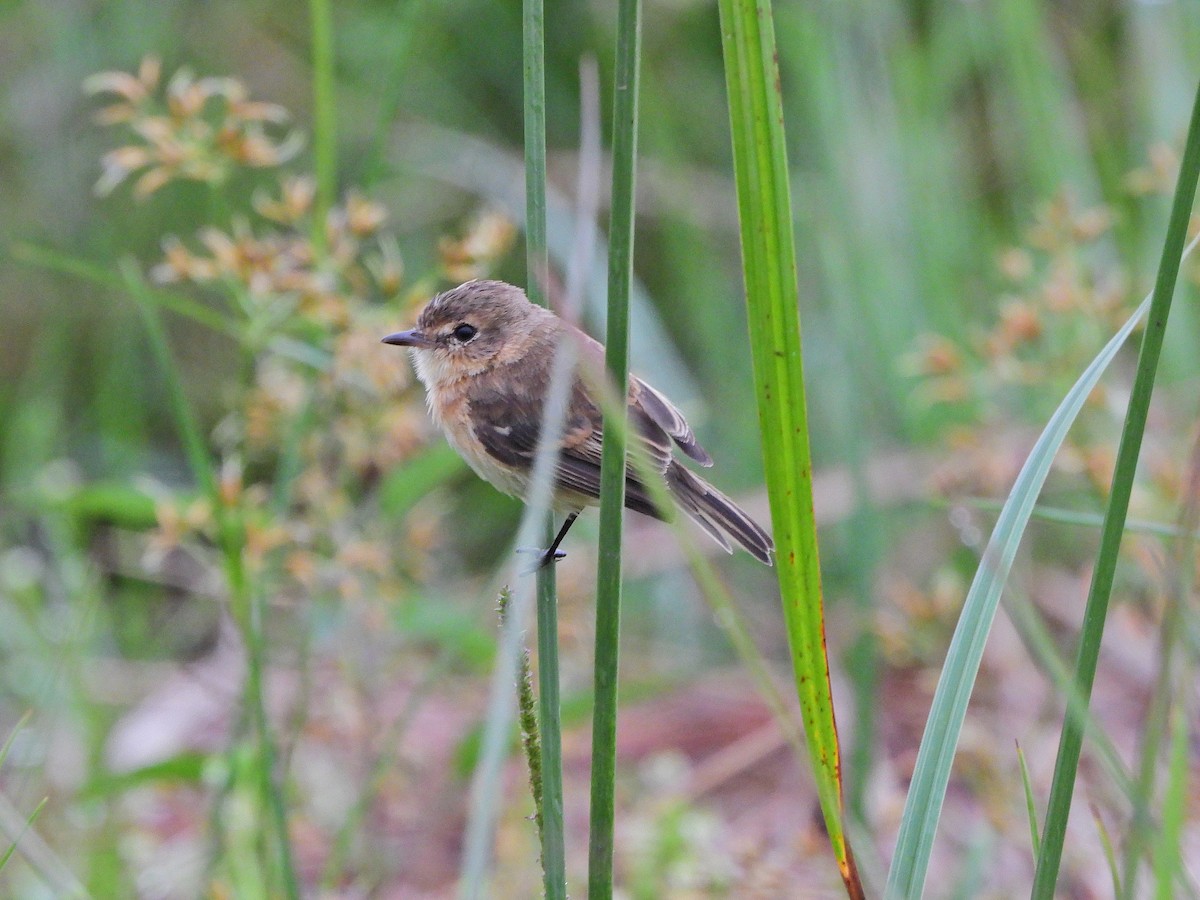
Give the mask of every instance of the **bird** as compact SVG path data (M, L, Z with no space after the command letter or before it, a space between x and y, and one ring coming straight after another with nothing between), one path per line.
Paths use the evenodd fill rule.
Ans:
M604 346L548 309L531 302L520 287L498 280L472 280L435 295L418 315L415 328L383 336L382 343L409 348L417 377L425 387L429 412L455 450L479 476L506 494L524 499L529 489L556 349L564 339L574 338L579 355L554 466L554 508L567 516L550 547L541 552L538 568L563 557L559 547L582 509L599 503L603 421L600 407L579 369L603 372ZM638 377L630 375L627 399L629 438L665 483L670 499L726 551L732 554L731 538L762 563L773 565L774 543L769 534L729 498L676 459L676 449L702 467L714 464L682 414L664 395ZM625 507L658 520L672 521L675 511L658 503L635 466L626 468Z

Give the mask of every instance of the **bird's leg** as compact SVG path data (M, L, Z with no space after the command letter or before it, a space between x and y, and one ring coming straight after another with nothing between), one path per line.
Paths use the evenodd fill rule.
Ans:
M558 549L560 545L571 527L578 516L578 512L571 512L567 517L550 546L544 553L540 562L539 568L546 566L551 562L565 557L565 552Z
M565 551L560 550L559 547L569 530L578 516L578 512L572 512L567 517L550 546L544 550L531 548L519 548L517 552L538 554L538 562L528 571L536 571L565 557Z

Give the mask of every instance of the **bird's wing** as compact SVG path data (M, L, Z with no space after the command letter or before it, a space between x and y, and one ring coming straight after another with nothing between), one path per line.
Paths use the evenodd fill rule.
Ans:
M574 414L581 406L587 408L590 427L587 431L579 430L564 436L556 473L559 485L591 497L598 497L600 489L603 425L600 411L583 391L581 383L577 382L571 417L575 421ZM672 440L639 404L628 406L628 436L630 443L630 455L639 455L652 470L664 475L672 461ZM654 503L641 475L631 461L626 476L626 507L660 519L670 515Z
M631 379L631 402L641 406L651 420L670 436L685 454L707 468L713 465L713 460L707 452L696 440L694 432L680 411L661 393L634 375Z
M706 468L713 465L713 459L697 441L694 432L679 409L660 392L638 377L630 375L628 402L631 410L639 407L650 421L643 423L647 432L661 432L670 438L688 456ZM605 349L599 342L576 329L572 330L581 352L583 363L596 373L604 373Z
M483 449L500 463L526 471L532 469L537 450L543 401L549 382L549 361L525 359L520 365L495 370L474 380L468 395L473 432ZM561 437L555 475L556 487L596 499L599 495L603 427L601 411L589 395L582 380L576 376ZM672 438L638 402L629 406L630 438L652 468L664 474L672 458ZM661 519L663 515L632 468L627 476L626 505L630 508Z

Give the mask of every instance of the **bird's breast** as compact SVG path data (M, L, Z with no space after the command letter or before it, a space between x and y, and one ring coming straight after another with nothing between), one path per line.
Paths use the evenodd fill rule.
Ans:
M477 436L472 423L469 397L461 381L448 385L435 383L427 388L427 397L431 415L444 432L449 443L478 475L505 494L523 498L528 485L528 474L524 470L502 463L489 453Z

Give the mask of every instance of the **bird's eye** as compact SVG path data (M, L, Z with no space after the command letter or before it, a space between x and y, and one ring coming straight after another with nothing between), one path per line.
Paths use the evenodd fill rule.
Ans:
M466 343L476 336L478 330L473 326L466 323L462 323L456 327L452 333L453 337L458 341L462 343Z

